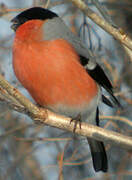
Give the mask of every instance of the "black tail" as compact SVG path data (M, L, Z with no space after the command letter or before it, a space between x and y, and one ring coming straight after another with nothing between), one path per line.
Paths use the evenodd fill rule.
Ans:
M100 171L107 172L108 166L107 156L106 153L103 142L94 140L89 138L87 138L90 148L92 157L93 165L94 168L96 172ZM96 114L96 125L99 126L99 110L97 107Z
M93 165L94 168L96 172L100 171L107 172L108 167L107 156L105 151L104 144L102 142L91 139L89 139L87 138L90 148L92 157Z

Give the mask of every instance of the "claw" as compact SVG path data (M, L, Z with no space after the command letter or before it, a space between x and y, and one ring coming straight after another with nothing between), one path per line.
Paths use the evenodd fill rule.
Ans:
M81 114L78 114L74 119L73 117L70 121L70 125L73 121L74 122L74 126L73 133L75 133L77 125L79 122L79 126L81 130Z

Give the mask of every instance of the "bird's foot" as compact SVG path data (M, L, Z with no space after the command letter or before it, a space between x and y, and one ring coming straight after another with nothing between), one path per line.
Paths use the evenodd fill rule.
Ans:
M74 122L74 126L73 133L75 133L77 125L78 123L81 130L81 114L78 114L76 117L71 119L70 124L73 122Z

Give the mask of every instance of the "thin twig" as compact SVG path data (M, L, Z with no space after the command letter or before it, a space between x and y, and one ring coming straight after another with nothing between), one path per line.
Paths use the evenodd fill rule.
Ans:
M102 18L96 13L87 6L84 1L80 0L71 0L79 9L83 11L83 13L96 23L98 25L102 28L107 32L113 36L114 38L118 40L128 48L132 50L132 41L128 36L128 35L124 33L121 29L118 29L112 26L106 21Z

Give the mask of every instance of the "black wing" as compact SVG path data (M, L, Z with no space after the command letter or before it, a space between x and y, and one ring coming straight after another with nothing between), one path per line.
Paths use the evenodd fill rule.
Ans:
M108 91L111 96L112 96L113 102L119 106L120 108L121 106L121 105L115 96L114 96L112 84L111 83L105 74L101 67L97 64L96 64L95 68L91 69L86 68L86 70L91 77L99 84L107 91ZM83 56L80 56L80 61L83 66L87 65L87 64L89 60ZM102 98L103 102L108 105L112 107L112 105L110 101L103 95Z

